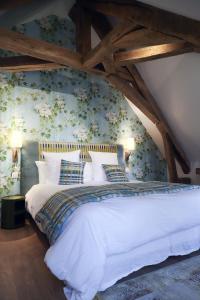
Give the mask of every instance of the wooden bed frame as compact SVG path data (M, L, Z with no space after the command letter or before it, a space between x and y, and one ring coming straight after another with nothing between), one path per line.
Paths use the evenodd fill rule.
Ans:
M39 142L39 159L42 160L44 159L42 152L66 152L78 150L81 150L80 155L80 160L90 162L91 158L89 154L89 151L103 152L117 153L118 151L119 146L114 144L92 144L80 143L60 142Z

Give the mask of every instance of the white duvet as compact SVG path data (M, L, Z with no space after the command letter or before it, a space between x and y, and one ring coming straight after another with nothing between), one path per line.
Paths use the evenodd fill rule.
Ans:
M112 198L99 203L88 203L77 209L72 215L65 229L54 245L50 247L45 256L45 261L52 272L61 280L66 281L68 286L65 291L68 300L92 300L97 291L103 290L130 272L150 263L154 263L162 261L170 255L183 254L191 252L200 248L200 190L191 190L169 194L158 194L124 198ZM72 188L72 186L64 186L45 184L39 184L32 187L26 196L27 208L34 218L37 213L51 195L62 189Z

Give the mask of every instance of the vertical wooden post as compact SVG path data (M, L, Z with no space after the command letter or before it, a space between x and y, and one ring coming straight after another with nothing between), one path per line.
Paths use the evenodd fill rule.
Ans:
M70 16L76 26L76 46L77 52L79 52L82 56L86 56L87 54L91 49L91 16L87 11L86 9L81 6L81 3L76 3L70 12Z
M164 146L166 161L167 161L168 171L169 181L172 182L177 182L178 180L178 176L177 172L176 165L173 148L173 143L172 143L170 138L167 132L164 130L162 125L158 125L159 127L159 129L162 135Z

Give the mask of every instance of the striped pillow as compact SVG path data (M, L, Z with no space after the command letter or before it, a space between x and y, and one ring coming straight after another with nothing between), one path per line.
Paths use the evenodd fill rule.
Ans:
M107 180L110 182L127 182L129 181L126 175L125 171L125 167L120 165L112 165L104 164L102 165L106 175Z
M59 185L64 185L79 184L83 183L83 173L85 165L85 162L78 163L76 162L72 162L64 160L61 160L60 177L59 181Z

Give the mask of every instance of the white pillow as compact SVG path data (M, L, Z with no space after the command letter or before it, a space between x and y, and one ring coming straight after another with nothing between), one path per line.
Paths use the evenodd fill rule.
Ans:
M93 179L92 164L91 162L86 162L84 169L83 178L83 182L86 183L91 182Z
M36 165L38 169L39 180L39 184L44 184L46 183L47 173L47 163L44 161L35 161Z
M119 164L118 162L117 153L101 152L99 152L89 151L90 157L91 155L92 162L93 180L97 182L98 181L107 181L106 176L102 166L102 164L115 164L113 165Z
M42 152L43 155L45 160L47 160L48 158L48 160L52 158L53 159L57 159L61 160L62 159L73 162L79 162L80 154L80 150L75 150L77 151L63 152Z
M44 157L47 164L47 183L59 184L60 173L61 159L66 160L72 162L79 162L80 154L80 150L76 150L78 151L64 152L57 153L49 152L43 152Z

